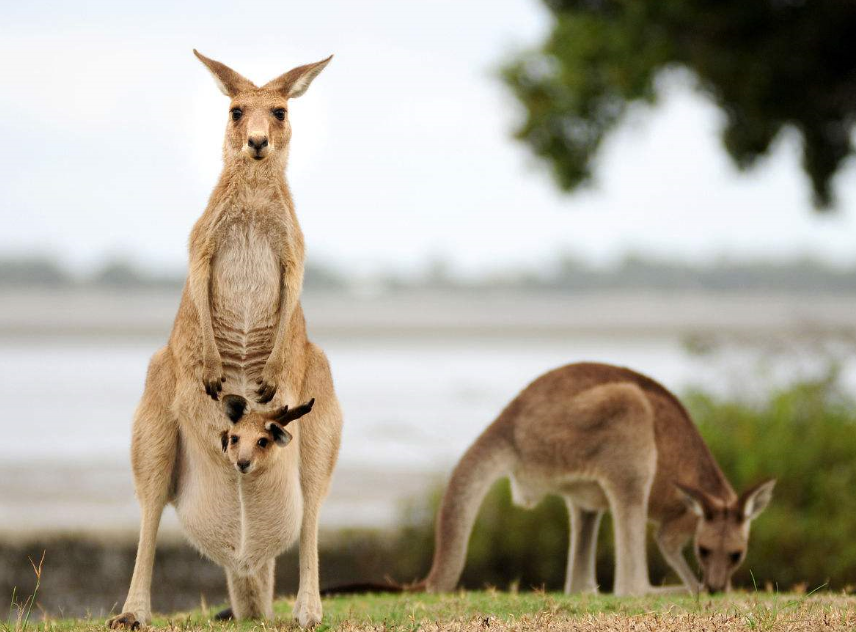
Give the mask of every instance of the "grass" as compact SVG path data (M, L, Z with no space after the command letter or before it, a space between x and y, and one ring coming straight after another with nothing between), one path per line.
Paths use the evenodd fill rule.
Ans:
M10 608L10 619L8 624L3 624L3 629L8 628L10 632L25 632L30 622L33 609L36 604L40 588L45 555L44 551L38 565L30 558L29 560L34 572L36 578L34 590L23 602L19 602L17 590L13 590ZM13 617L11 613L15 613Z
M567 596L556 593L510 593L494 591L474 591L445 595L371 595L335 597L324 600L324 622L317 630L376 631L455 630L550 630L683 632L692 630L811 631L856 630L856 602L853 598L835 594L793 595L762 593L736 593L726 596L694 598L678 597L616 598L608 595L588 596ZM277 601L275 620L266 622L216 623L209 620L218 609L214 608L154 619L153 626L173 632L261 632L298 629L291 619L292 599ZM35 632L99 632L105 629L103 619L78 620L44 620L33 626Z

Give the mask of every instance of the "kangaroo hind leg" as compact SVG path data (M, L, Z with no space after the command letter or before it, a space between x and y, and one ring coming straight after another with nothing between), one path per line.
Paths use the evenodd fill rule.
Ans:
M590 427L598 431L594 438L601 449L595 451L588 465L605 493L613 519L615 540L615 582L614 591L616 595L643 595L651 592L646 553L646 530L648 515L648 499L656 472L657 453L652 410L646 395L637 385L628 383L606 384L591 390L587 397L589 401L588 411L593 420L601 420Z
M150 363L143 395L134 417L132 436L131 458L136 493L141 510L141 523L138 550L129 591L121 614L110 619L107 624L114 629L126 628L135 629L151 622L151 584L158 530L163 510L171 496L178 452L178 423L171 410L174 394L174 372L169 350L164 347L155 354Z
M653 592L648 574L648 561L645 544L648 515L648 500L657 470L657 448L654 432L653 412L643 392L636 385L626 384L612 385L613 418L610 450L606 451L599 466L602 473L602 484L608 500L615 531L615 595L643 595Z
M334 389L329 365L321 349L311 344L307 348L307 365L300 398L301 402L315 397L316 402L311 415L300 423L300 481L303 498L303 514L301 524L299 551L299 588L292 615L302 627L309 627L321 622L322 608L319 587L318 531L321 506L327 494L332 474L338 455L342 423L342 414Z
M574 504L570 498L566 498L570 521L570 542L564 594L580 593L582 592L595 593L599 590L596 579L596 552L598 532L603 512L586 510Z

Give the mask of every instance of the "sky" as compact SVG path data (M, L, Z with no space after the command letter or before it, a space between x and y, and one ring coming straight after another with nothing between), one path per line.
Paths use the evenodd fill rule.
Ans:
M392 0L301 2L143 2L7 3L0 11L0 220L0 256L46 253L82 273L109 259L121 258L164 272L185 268L187 236L218 177L228 102L191 52L194 47L261 84L292 67L336 55L306 94L289 105L293 134L288 174L310 259L354 272L418 272L430 261L445 259L458 274L478 275L520 267L549 266L562 253L604 265L631 253L702 263L722 257L783 260L809 256L844 265L856 261L856 167L851 160L835 180L839 211L825 218L812 211L808 185L800 170L799 139L785 133L769 157L748 174L738 173L721 148L719 111L692 90L688 77L678 74L663 79L663 99L656 109L638 108L604 146L593 188L570 196L558 192L547 170L511 134L523 113L496 75L498 67L514 53L537 44L549 30L549 16L538 0L396 2Z

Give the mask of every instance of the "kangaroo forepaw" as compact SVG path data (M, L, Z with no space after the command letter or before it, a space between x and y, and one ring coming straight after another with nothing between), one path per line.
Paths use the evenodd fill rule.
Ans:
M214 400L218 402L220 392L222 391L225 378L222 374L222 365L219 360L216 362L206 362L203 367L203 373L202 380L206 394Z
M257 398L257 402L261 404L266 404L272 400L277 391L277 384L263 380L260 386L256 391Z
M108 628L116 630L122 629L129 630L139 630L142 626L141 622L133 612L126 612L109 619L107 622Z

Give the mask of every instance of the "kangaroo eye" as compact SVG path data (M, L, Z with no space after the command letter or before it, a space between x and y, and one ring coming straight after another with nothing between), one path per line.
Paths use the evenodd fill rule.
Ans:
M241 118L243 113L241 109L236 107L230 110L231 117L233 121L237 121Z
M710 555L711 554L711 550L707 548L703 547L699 547L699 554L702 559L707 559Z
M260 438L257 443L258 447L265 448L268 444L268 439L264 438Z
M282 121L285 119L286 111L284 108L278 108L273 110L273 114L278 120Z
M230 438L230 443L233 444L233 445L238 443L238 436L236 435L232 435Z
M738 551L734 552L732 552L729 556L732 563L732 564L736 564L739 563L742 557L742 552Z

